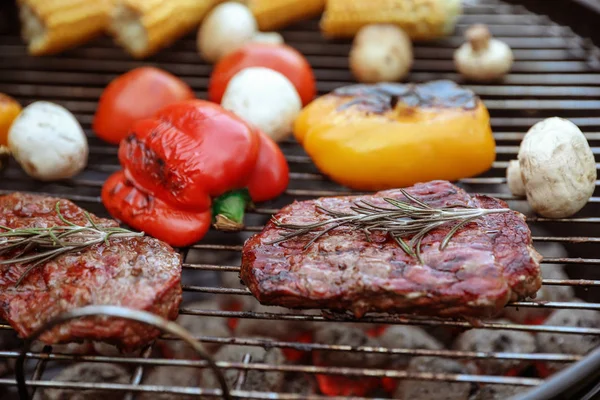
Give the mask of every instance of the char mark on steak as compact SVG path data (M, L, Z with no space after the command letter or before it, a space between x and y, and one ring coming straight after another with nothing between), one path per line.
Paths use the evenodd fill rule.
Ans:
M381 312L414 313L450 317L464 316L475 317L488 317L496 315L508 302L533 297L541 285L539 261L541 257L532 247L531 233L522 214L511 211L480 217L465 225L454 235L445 249L440 251L440 244L453 225L447 224L431 231L421 240L422 263L406 252L385 232L377 231L371 232L369 241L363 232L344 225L327 233L306 249L311 234L296 237L287 241L276 243L287 231L270 221L263 231L248 240L243 247L241 277L256 298L263 304L297 308L320 308L338 310L351 310L358 318L368 311ZM384 197L408 202L400 190L388 190L371 195L361 196L332 197L294 203L282 209L275 217L280 223L305 225L328 218L320 209L351 213L350 207L360 199L379 207L388 207ZM432 207L437 208L459 205L489 209L508 208L506 202L486 196L471 196L461 189L444 180L415 185L405 191Z
M111 238L108 244L102 243L74 252L64 254L38 266L28 274L17 288L14 284L27 268L28 264L9 264L0 269L0 316L9 322L21 337L28 337L47 321L60 314L76 308L92 305L112 305L147 311L168 319L176 319L182 294L181 283L182 257L165 243L149 237ZM102 341L114 344L123 349L129 350L143 346L157 337L160 331L147 325L115 318L93 317L73 320L51 330L41 336L41 340L48 344L53 344L86 340ZM60 211L67 220L79 225L89 225L83 209L69 201L45 196L15 193L0 197L0 225L12 228L65 226L55 211L56 204L60 201ZM95 217L91 217L97 225L118 226L117 221Z

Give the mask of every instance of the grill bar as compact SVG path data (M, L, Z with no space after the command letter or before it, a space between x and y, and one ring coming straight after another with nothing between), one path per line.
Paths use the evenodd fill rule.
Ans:
M486 23L494 35L512 46L516 59L514 68L501 85L466 84L481 96L491 112L493 128L498 145L498 160L485 176L460 180L459 184L476 186L469 191L480 191L511 202L525 202L505 192L504 171L509 161L517 156L517 145L531 125L543 118L556 115L566 116L583 129L596 154L600 154L600 105L599 52L593 45L575 35L570 28L554 24L549 18L530 13L522 7L504 4L495 0L466 0L467 7L454 35L446 40L414 44L416 60L409 81L422 81L444 78L461 81L451 60L455 47L462 43L465 30L471 23ZM38 99L47 99L67 106L81 122L90 140L90 165L83 177L29 189L100 206L99 190L106 175L118 169L117 148L102 145L90 128L98 97L106 85L121 72L148 63L132 60L106 37L56 57L30 59L17 34L1 36L0 92L6 92L26 104ZM140 392L171 393L217 397L221 391L194 387L140 385L146 368L159 365L207 367L204 361L153 359L149 347L137 357L77 356L53 353L46 347L47 352L29 352L28 356L39 361L29 382L30 387L99 388L129 393L127 399ZM593 229L600 221L597 213L600 197L593 197L582 216L555 220L539 217L528 217L528 223L542 224L553 232L534 235L534 243L557 243L569 248L569 257L547 257L543 264L567 264L570 271L589 271L585 279L544 279L542 284L550 286L570 286L581 291L600 286L597 252L587 251L600 241ZM465 352L449 350L415 350L399 348L361 347L242 338L198 336L197 340L207 343L286 348L302 351L329 351L385 354L389 356L434 356L458 359L488 359L571 363L583 360L582 355L543 353L530 354ZM350 41L323 42L315 20L283 31L286 42L304 53L315 69L318 93L325 93L353 81L346 64ZM237 362L218 362L221 368L238 370L242 376L249 370L276 371L297 371L312 374L336 374L358 377L372 376L440 381L513 384L527 387L542 384L540 379L467 375L427 374L408 375L403 371L379 369L316 367L306 365L278 366L255 363L245 358ZM134 368L129 385L56 382L42 380L44 367L49 362L85 361L127 364ZM180 76L202 97L206 96L211 66L198 64L195 39L191 36L177 42L173 47L154 56L151 62ZM199 271L223 273L240 273L234 261L217 262L212 256L237 257L241 249L239 237L224 235L184 250L184 274ZM290 161L292 185L285 195L292 198L309 198L321 196L351 194L342 189L324 186L328 180L316 172L309 158L298 151L298 144L290 140L281 144ZM351 316L333 314L317 315L204 310L184 306L182 314L212 317L283 321L356 322ZM600 329L574 326L554 326L483 322L474 329L508 329L533 333L543 332L600 336ZM365 323L412 325L429 327L472 328L469 322L424 318L376 315L361 319ZM509 304L513 307L548 309L600 310L600 302L578 302L547 302L523 301ZM233 390L232 397L247 399L344 399L348 398ZM201 286L190 284L183 286L186 294L212 294L249 297L249 290L209 286ZM252 221L240 236L262 230L265 218L279 210L271 205L248 212ZM3 174L5 184L0 193L10 193L28 179L22 171L9 167ZM18 352L0 351L0 360L17 358ZM0 379L0 385L15 385L11 379ZM556 236L556 223L565 229ZM11 329L7 324L0 324L0 329ZM211 258L194 257L210 253ZM177 340L167 335L161 339ZM312 183L321 190L310 188Z
M335 319L326 317L319 315L312 315L285 313L266 313L250 311L227 311L201 310L184 308L180 310L181 314L204 316L210 317L243 318L270 320L306 321L317 322L327 322L332 321L341 322L387 324L410 325L417 325L434 327L441 326L470 329L474 328L469 322L438 319L429 319L413 317L399 316L374 316L364 317L358 320L354 319L349 316L341 315L335 315ZM476 328L481 329L506 330L515 330L529 332L534 332L596 335L600 335L600 328L592 328L564 326L527 325L500 323L481 322Z

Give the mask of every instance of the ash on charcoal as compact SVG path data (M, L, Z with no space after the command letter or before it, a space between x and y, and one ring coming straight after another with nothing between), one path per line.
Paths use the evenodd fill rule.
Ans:
M313 322L309 321L277 320L267 320L247 318L241 318L238 323L235 332L235 336L246 337L260 336L283 340L295 340L295 336L302 333L312 331L317 328L317 324ZM320 311L310 310L292 310L284 307L266 306L256 303L251 311L259 313L292 314L318 315Z
M504 311L504 316L509 319L517 323L530 323L545 319L551 314L551 309L537 308L530 308L506 307ZM534 301L540 301L567 302L572 301L575 295L572 286L554 285L543 285L535 297ZM556 243L543 243L536 243L536 249L545 257L561 258L569 256L563 245ZM541 266L541 274L543 279L552 279L563 280L570 279L564 270L564 266L560 264L545 264Z
M219 295L219 304L222 309L230 309L235 308L244 311L250 311L260 303L252 296L229 294ZM220 274L220 282L223 287L233 289L241 289L245 291L246 287L241 280L238 272L224 272Z
M428 334L421 328L409 326L397 325L388 328L378 339L381 345L388 348L415 349L439 350L443 349L443 345L438 341ZM410 362L411 356L393 356L392 366L395 368L405 368Z
M433 381L402 380L394 394L394 399L409 400L468 400L474 385L467 383L455 382ZM426 372L456 374L469 374L468 368L462 364L453 360L436 357L415 357L410 362L407 370L410 372Z
M129 383L130 377L130 373L122 367L114 364L96 363L77 363L69 366L63 369L54 379L56 381L77 382L98 383L112 383L125 384ZM92 389L91 390L57 389L39 389L36 395L36 400L104 400L109 396L114 400L124 399L125 393L121 392Z
M539 333L537 337L539 349L543 352L582 355L586 354L600 345L600 337L593 335L582 335L551 333ZM555 326L567 326L585 328L600 328L600 312L592 310L580 310L562 309L554 312L551 315L544 323L544 325ZM552 370L558 370L570 365L563 363L548 363L548 367ZM577 299L574 301L582 301Z
M526 332L507 330L495 330L473 329L460 334L453 346L456 350L464 351L485 352L534 353L537 347L534 336ZM497 375L502 375L511 369L521 367L526 367L526 364L518 360L501 360L490 358L480 359L473 361L482 374ZM495 322L504 324L509 322L504 320L499 320Z
M505 385L496 384L482 385L475 394L468 399L471 400L508 400L511 396L515 396L521 394L528 390L526 387Z
M18 336L15 331L7 331L0 331L0 349L7 351L9 350L18 349L22 346L22 340ZM12 372L14 369L15 359L6 358L4 359L0 359L0 377Z
M348 345L354 347L363 346L376 347L380 347L380 342L375 338L371 338L362 330L358 328L341 324L333 324L320 327L315 331L314 340L316 343L333 345ZM389 356L380 354L360 352L320 351L315 351L314 353L319 361L332 366L362 367L366 368L371 367L379 367L389 362Z
M160 366L152 369L142 380L142 384L146 385L169 386L194 387L198 387L200 383L201 370L196 368L184 367L174 367ZM137 400L195 400L198 396L186 396L164 393L160 394L147 392L148 393L142 393L137 396Z
M230 337L230 332L227 323L227 319L219 317L210 317L184 314L180 314L176 322L195 336ZM181 340L164 340L160 342L160 346L164 346L167 350L169 357L181 359L198 358L197 354L188 344ZM219 310L219 304L215 301L208 300L185 304L182 308L201 310ZM202 342L204 349L210 354L214 353L220 348L221 344L217 343Z
M282 392L287 393L291 393L301 395L312 395L317 393L317 384L316 380L313 375L302 373L293 372L285 374Z
M273 348L266 350L264 348L252 346L241 346L227 345L218 350L213 357L216 361L242 362L245 354L251 355L251 363L264 363L272 365L279 365L284 364L284 357L281 351L277 348ZM280 392L284 381L284 373L275 371L269 372L248 370L241 390L252 391L269 391ZM201 383L202 387L211 388L219 388L215 375L208 369L203 369L201 377ZM234 386L239 376L239 371L234 369L228 369L223 371L227 384L230 388Z

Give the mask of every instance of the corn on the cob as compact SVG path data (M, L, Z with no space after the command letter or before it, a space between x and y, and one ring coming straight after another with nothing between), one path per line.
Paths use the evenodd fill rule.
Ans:
M107 24L110 7L110 0L19 0L20 16L22 27L22 36L28 44L29 53L37 56L57 53L63 50L82 44L94 36L103 32Z
M369 24L384 23L391 23L400 26L414 40L426 40L445 36L453 31L457 20L462 11L461 0L327 0L325 11L321 20L321 30L326 37L353 37L361 27Z
M109 29L116 42L122 46L132 55L137 58L143 58L151 55L162 48L167 46L199 24L204 16L216 2L215 0L113 0L114 4L110 20Z
M275 30L297 21L319 15L323 10L325 4L325 0L246 0L245 2L255 16L260 30L265 31Z

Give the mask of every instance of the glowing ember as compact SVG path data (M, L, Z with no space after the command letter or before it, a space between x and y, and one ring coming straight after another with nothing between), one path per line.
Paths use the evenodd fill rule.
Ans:
M373 390L381 386L381 380L378 378L365 378L349 377L330 375L325 375L317 374L316 377L321 393L328 396L357 396L361 397L366 395ZM321 361L318 353L313 352L313 364L316 366L326 366Z
M288 348L283 348L282 350L284 355L287 359L289 361L293 362L297 362L301 360L307 356L309 352ZM300 343L311 343L313 339L311 332L304 332L290 338L290 341L294 341Z
M384 377L386 378L382 378L382 386L386 392L387 393L392 394L395 392L399 382L397 380L390 378Z
M233 301L229 303L228 303L226 307L223 307L224 311L230 311L235 312L242 311L243 309L243 305L241 302ZM238 318L229 318L227 322L227 325L232 332L236 330L239 320Z
M366 332L368 336L373 337L378 337L382 335L388 327L389 326L381 325L367 330Z

